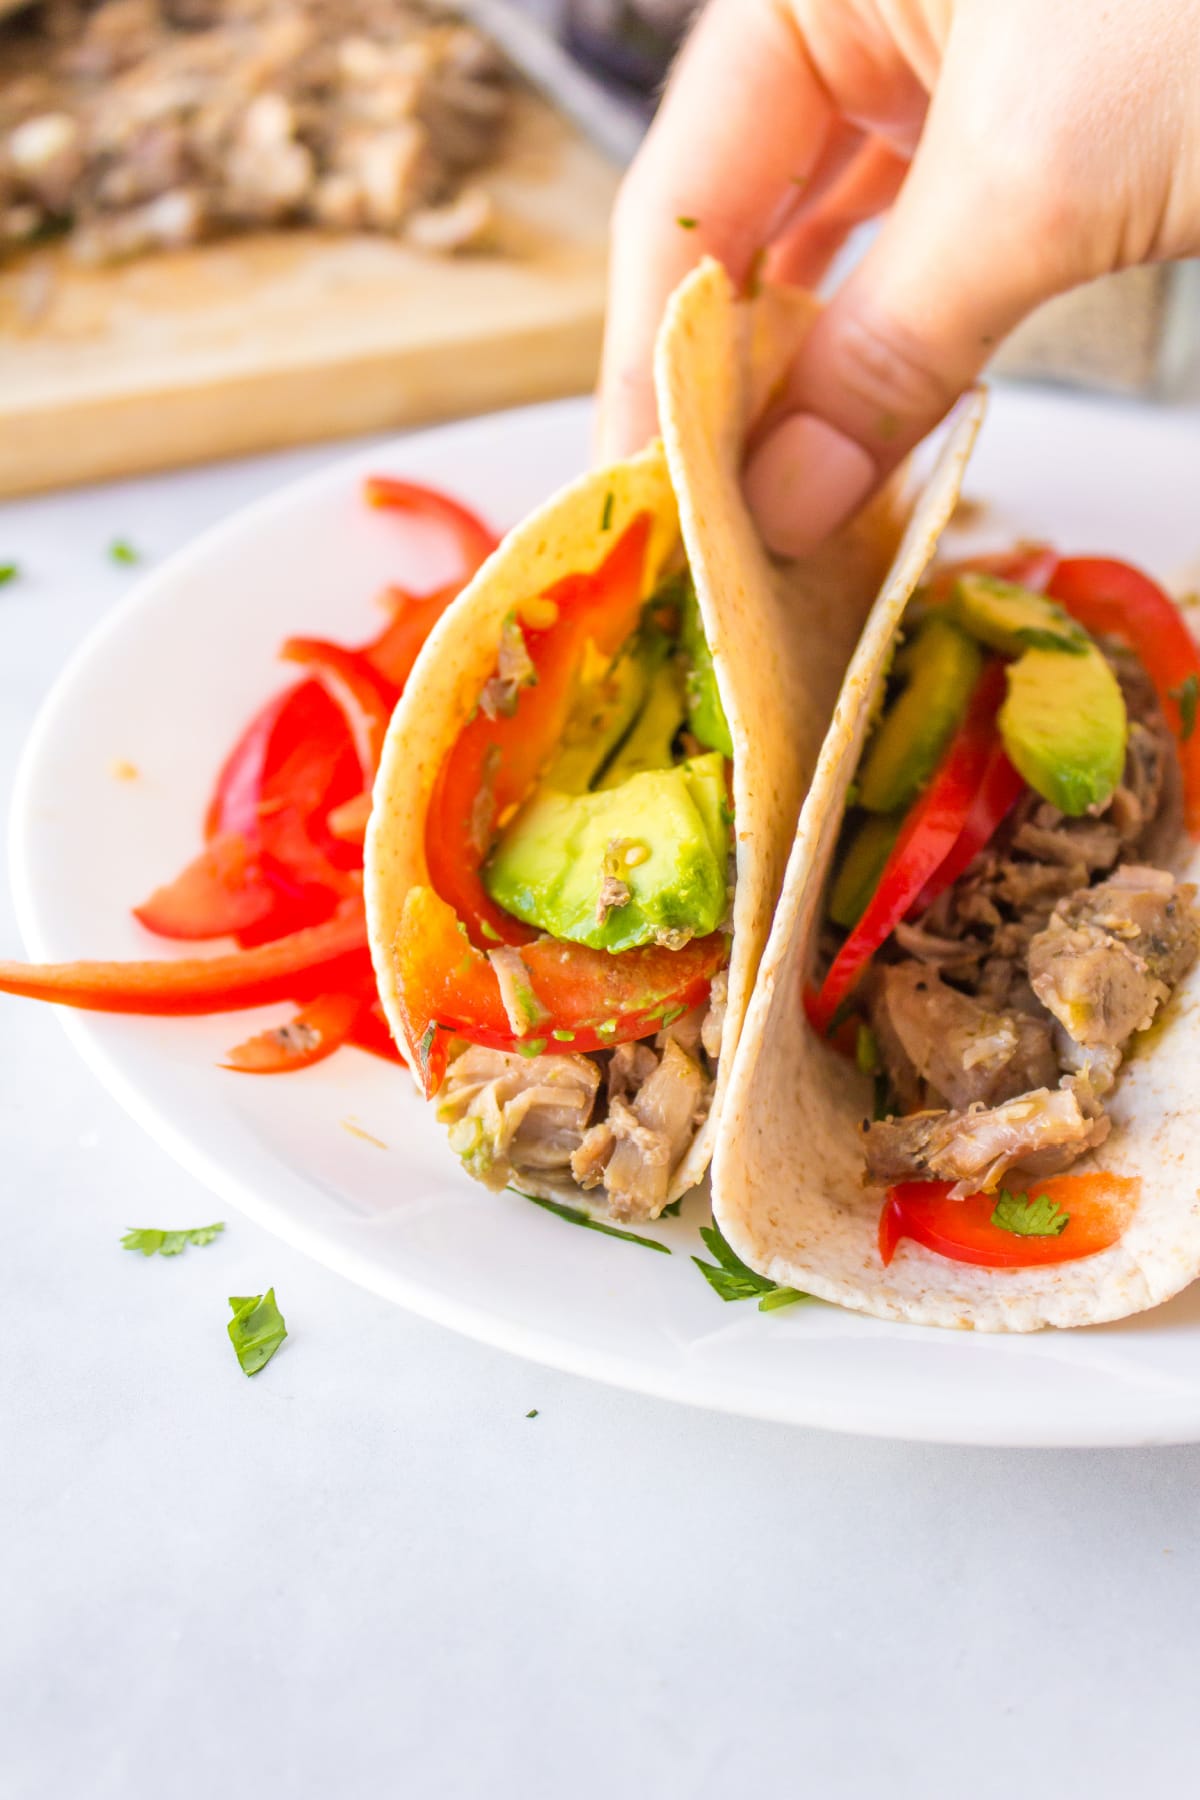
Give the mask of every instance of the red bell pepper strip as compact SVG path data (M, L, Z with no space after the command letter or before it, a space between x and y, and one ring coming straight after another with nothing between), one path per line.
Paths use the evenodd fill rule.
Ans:
M264 873L262 862L244 838L236 834L225 834L214 838L206 849L186 867L174 881L156 890L145 903L133 909L134 915L145 927L161 936L183 940L200 940L239 933L262 923L276 908L277 894Z
M209 958L174 961L92 962L40 965L0 962L0 992L62 1004L85 1010L144 1015L194 1015L236 1010L283 999L296 999L362 983L371 975L364 914L361 902L347 904L333 919L248 951L241 950Z
M288 1073L323 1061L347 1041L359 1015L369 1003L360 992L328 992L307 1003L291 1021L253 1036L231 1050L222 1066L243 1073L267 1074Z
M1070 558L1060 561L1047 589L1091 634L1113 634L1135 652L1151 680L1175 740L1182 770L1186 824L1191 835L1200 837L1200 739L1195 730L1200 692L1200 653L1178 607L1158 585L1140 571L1118 560L1099 558Z
M492 719L481 708L460 733L449 753L434 788L426 824L426 853L432 884L466 926L473 943L528 943L534 934L491 902L478 873L490 847L496 821L524 799L562 738L589 640L605 656L613 656L637 626L643 597L643 571L652 520L642 513L628 526L602 564L592 573L567 576L537 598L537 616L548 622L521 625L535 679L518 692L512 712Z
M295 637L286 641L281 652L282 659L310 668L338 704L348 726L359 761L364 788L370 786L377 771L390 718L398 696L397 690L380 676L364 654L324 640Z
M420 650L443 614L462 590L463 582L454 582L423 595L412 594L398 588L389 590L394 599L394 615L377 637L362 647L361 654L381 676L398 690L403 690Z
M965 824L953 848L919 895L913 910L920 914L953 884L990 840L1024 791L1026 784L1009 760L1002 744L998 740L991 750Z
M805 998L810 1020L822 1036L829 1032L842 1005L859 980L872 956L912 907L957 842L966 825L997 737L995 719L1004 694L1004 666L994 661L986 665L963 720L930 781L910 809L872 897L856 926L842 945L818 993Z
M991 1268L1023 1268L1068 1262L1094 1255L1118 1241L1130 1219L1141 1187L1140 1179L1099 1172L1084 1172L1035 1181L1028 1190L1033 1197L1045 1195L1069 1216L1067 1226L1057 1235L1021 1236L992 1223L998 1195L978 1193L961 1200L949 1200L950 1182L909 1182L890 1188L879 1220L879 1250L884 1265L890 1264L900 1242L907 1237L952 1260Z
M370 1053L403 1066L405 1060L394 1040L378 999L374 997L359 1013L348 1035L347 1042Z
M413 482L382 476L371 476L365 481L364 490L368 504L376 508L391 509L432 521L446 528L455 539L463 559L463 582L470 578L497 546L498 538L473 512L446 494Z
M545 1050L587 1051L654 1034L662 1025L664 1013L690 1009L706 997L712 978L727 960L729 939L723 932L694 940L678 951L652 945L615 954L541 936L520 949L530 993L530 1029L517 1033L504 1006L498 977L486 955L471 945L451 907L429 888L413 888L407 894L396 934L394 957L406 1061L419 1072L427 1097L436 1092L445 1071L447 1040L456 1035L476 1044L533 1055Z
M310 680L293 685L264 705L250 722L222 766L206 816L206 837L235 833L253 842L263 804L281 801L278 776L302 746L319 746L334 753L341 749L347 731L338 709L318 682Z

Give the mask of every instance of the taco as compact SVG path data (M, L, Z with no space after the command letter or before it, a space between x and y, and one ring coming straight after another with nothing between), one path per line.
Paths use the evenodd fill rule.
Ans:
M779 1282L878 1316L991 1331L1111 1321L1163 1301L1200 1274L1200 1160L1193 1122L1200 937L1200 741L1195 736L1200 656L1177 607L1148 577L1125 564L1026 546L1011 554L933 571L907 608L900 592L880 598L848 678L803 811L735 1077L714 1175L714 1214L738 1255Z
M812 305L772 294L739 302L721 268L708 263L676 293L663 326L656 367L664 438L627 463L585 475L510 534L430 636L392 720L375 789L365 857L368 924L380 996L393 1032L467 1171L486 1183L552 1197L585 1193L617 1219L651 1219L705 1174L732 1056L781 882L792 832L849 656L900 531L902 508L893 489L813 559L777 569L765 558L738 492L745 434L795 347Z

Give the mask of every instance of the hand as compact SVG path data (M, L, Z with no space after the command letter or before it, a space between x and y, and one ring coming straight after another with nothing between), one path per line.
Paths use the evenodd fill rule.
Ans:
M848 516L975 378L999 341L1044 298L1123 266L1200 253L1200 0L754 0L710 0L681 57L651 131L624 184L615 210L608 322L600 393L602 447L615 457L639 447L656 429L651 363L654 337L668 293L705 252L718 257L741 284L761 265L771 279L814 285L853 226L890 207L875 242L825 310L795 359L776 419L746 466L745 491L769 545L800 555Z

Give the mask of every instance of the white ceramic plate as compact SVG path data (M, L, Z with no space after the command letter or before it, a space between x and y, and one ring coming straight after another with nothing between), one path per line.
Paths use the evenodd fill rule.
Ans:
M520 1354L636 1389L750 1415L879 1435L994 1445L1139 1444L1200 1439L1200 1287L1159 1311L1116 1327L1004 1340L882 1324L814 1303L767 1314L718 1300L688 1260L708 1211L700 1195L657 1231L671 1258L575 1228L511 1195L493 1196L464 1179L403 1072L353 1050L291 1078L257 1079L221 1071L217 1056L252 1028L247 1017L155 1022L63 1013L70 1037L107 1086L174 1156L226 1200L331 1268L429 1317ZM370 467L436 482L469 500L497 525L509 524L585 463L587 407L573 401L431 432L345 463L245 511L151 574L83 647L47 701L27 748L14 809L11 864L20 919L31 956L44 959L157 954L162 947L133 921L127 908L195 854L204 802L223 753L261 699L289 678L274 656L286 634L309 631L355 642L379 627L373 598L385 581L436 581L435 551L416 530L362 505L358 483ZM1194 482L1200 427L1194 418L1009 391L997 396L967 491L992 503L973 538L998 543L1040 532L1078 550L1123 552L1168 575L1196 556ZM113 780L114 758L135 764L139 780Z

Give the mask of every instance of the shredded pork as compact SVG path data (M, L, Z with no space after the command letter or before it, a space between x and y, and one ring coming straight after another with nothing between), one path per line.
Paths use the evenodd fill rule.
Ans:
M422 250L441 255L482 243L493 227L493 203L469 178L495 158L509 114L512 83L493 48L477 31L431 0L44 0L0 26L0 255L64 231L80 260L105 262L247 229L302 223L328 230L397 233Z
M1029 792L990 846L921 916L898 926L871 983L869 1011L882 1066L899 1115L865 1125L866 1180L882 1184L925 1179L952 1180L956 1194L993 1189L1011 1171L1032 1178L1058 1172L1104 1141L1111 1125L1100 1103L1111 1090L1130 1037L1151 1024L1200 951L1194 888L1137 858L1164 815L1170 738L1150 682L1129 653L1106 647L1126 699L1130 720L1123 782L1099 816L1069 819Z
M492 1187L571 1180L603 1200L614 1220L656 1219L669 1197L673 1178L709 1108L713 1079L701 1039L718 1000L713 1005L682 1015L653 1040L623 1043L610 1052L531 1055L470 1046L451 1062L439 1098L438 1120L450 1127L450 1142L471 1173Z

